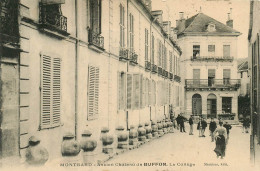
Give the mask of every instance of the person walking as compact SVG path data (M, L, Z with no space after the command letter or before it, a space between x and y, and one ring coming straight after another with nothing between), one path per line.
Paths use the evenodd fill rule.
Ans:
M211 118L211 121L209 127L210 134L211 138L211 142L214 142L214 135L213 134L217 127L217 125L215 121L214 122L214 118Z
M227 120L223 126L225 129L226 127L227 134L226 145L228 143L229 137L230 129L232 129L232 126L229 124L228 124Z
M213 134L214 134L215 139L216 143L216 148L215 146L214 152L216 153L217 157L217 159L220 155L222 160L225 156L226 144L226 137L227 135L226 128L223 127L223 122L219 122L219 127L217 128L216 129Z
M177 127L178 131L180 127L180 121L181 117L179 113L178 116L176 117Z
M201 125L202 120L203 119L199 118L199 121L197 125L197 130L199 130L199 137L202 137L202 123Z
M202 125L201 136L204 137L205 137L205 130L207 126L207 123L204 118L202 118L201 125Z
M191 115L189 119L190 130L189 135L193 135L193 116Z
M184 118L181 114L180 116L180 122L179 120L180 124L180 132L186 132L185 129L184 121L185 123L185 116Z

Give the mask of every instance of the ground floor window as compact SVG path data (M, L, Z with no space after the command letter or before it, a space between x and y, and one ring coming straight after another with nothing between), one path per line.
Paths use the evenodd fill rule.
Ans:
M217 107L216 102L216 95L212 94L210 94L209 96L208 94L207 103L207 114L211 116L209 117L213 117L216 118Z
M224 113L231 114L232 110L232 97L222 97L222 112Z

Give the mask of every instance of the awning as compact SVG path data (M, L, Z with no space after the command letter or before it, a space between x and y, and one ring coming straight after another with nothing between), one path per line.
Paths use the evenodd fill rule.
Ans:
M54 4L65 4L65 0L42 0L42 3L45 4L49 5Z

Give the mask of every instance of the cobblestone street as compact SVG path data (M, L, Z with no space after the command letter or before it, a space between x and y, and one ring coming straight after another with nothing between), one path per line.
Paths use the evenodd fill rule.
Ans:
M167 134L160 138L152 141L140 147L140 148L125 152L125 153L117 156L107 162L107 164L112 164L116 165L123 164L133 164L137 165L138 163L142 164L142 167L139 167L138 170L155 170L156 167L159 170L196 170L199 168L203 170L247 170L250 166L249 160L250 156L249 145L249 134L242 133L241 126L233 126L230 135L230 139L228 145L227 144L226 157L223 159L217 159L215 154L213 151L215 147L215 143L211 143L208 128L205 133L206 137L204 138L198 136L198 132L199 131L195 130L194 135L188 135L188 125L186 125L186 133L181 133L176 129L174 134ZM155 166L156 164L165 166ZM120 170L119 168L124 168L123 166L121 167L116 167Z

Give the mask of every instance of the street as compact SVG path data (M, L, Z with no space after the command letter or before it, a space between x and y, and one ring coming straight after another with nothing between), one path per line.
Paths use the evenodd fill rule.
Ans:
M107 162L107 164L112 164L116 166L121 165L121 169L124 168L122 165L126 164L133 165L141 165L138 167L131 166L139 170L155 170L156 167L159 170L198 170L198 168L201 170L249 170L250 166L249 160L250 162L249 134L242 133L242 126L233 126L230 133L230 138L227 146L226 155L224 159L217 158L214 151L215 146L215 142L211 142L208 129L207 129L205 133L206 137L198 137L198 130L194 130L194 135L188 135L189 127L190 126L186 125L186 133L180 133L179 130L175 130L175 133L167 134L160 138L152 141L140 147L140 148L125 152L126 153L116 156ZM129 169L132 167L128 167Z

